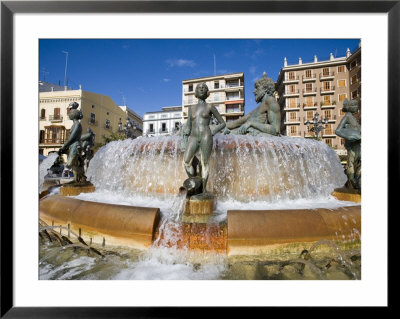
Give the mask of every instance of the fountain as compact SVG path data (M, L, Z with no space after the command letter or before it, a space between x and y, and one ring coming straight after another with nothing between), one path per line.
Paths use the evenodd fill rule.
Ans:
M294 269L299 275L311 270L310 278L330 279L327 269L347 269L347 279L360 279L349 258L358 259L361 223L360 205L336 200L330 193L346 182L346 176L334 150L325 144L315 140L271 135L272 130L277 132L273 122L266 122L263 113L274 110L273 100L262 99L261 106L236 129L234 122L225 132L214 136L208 160L208 176L204 176L204 161L201 153L200 172L196 178L189 166L198 155L195 148L188 161L181 146L188 135L146 137L110 142L95 154L86 173L87 177L95 187L95 191L72 197L53 195L44 197L40 202L41 229L47 232L46 238L55 238L65 247L76 247L55 233L59 230L76 233L84 253L90 254L89 248L97 246L98 251L107 247L130 247L140 252L133 263L134 274L126 277L138 279L138 270L157 263L157 273L165 266L191 265L191 279L277 279L297 279L284 273ZM210 212L203 215L192 214L190 207L191 189L197 189L198 194L209 193L213 199ZM210 262L218 268L216 278L213 271L207 272ZM317 254L324 255L323 259L316 259ZM107 277L119 278L120 274ZM349 250L351 258L344 254ZM143 273L141 279L149 277ZM186 188L182 192L182 182Z

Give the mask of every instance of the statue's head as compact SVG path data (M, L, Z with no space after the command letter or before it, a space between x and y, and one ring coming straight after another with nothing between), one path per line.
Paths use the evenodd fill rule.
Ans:
M202 100L205 100L210 94L208 87L204 82L197 84L195 91L195 97Z
M79 110L73 109L69 114L69 118L72 120L79 120L83 118L83 113Z
M356 100L351 100L345 99L343 103L343 109L342 107L343 112L345 112L356 113L358 110L358 101Z
M267 77L265 72L264 71L263 77L255 82L255 91L254 89L255 98L257 103L261 102L264 97L264 96L268 95L269 96L273 96L275 91L275 83L271 78Z
M80 105L76 102L72 102L69 104L69 108L72 110L73 109L77 109L79 106Z

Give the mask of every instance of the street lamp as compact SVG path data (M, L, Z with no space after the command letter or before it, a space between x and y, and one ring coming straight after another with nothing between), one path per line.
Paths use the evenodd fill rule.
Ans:
M63 51L61 52L66 54L66 58L65 71L64 83L64 87L66 86L67 72L67 67L68 57L68 53L67 51Z
M323 119L318 120L319 118L319 114L317 111L313 118L312 122L308 121L305 123L309 129L310 124L314 126L310 128L309 131L314 132L315 132L316 138L318 141L319 137L319 133L326 128L326 126L328 123L328 118L326 117Z

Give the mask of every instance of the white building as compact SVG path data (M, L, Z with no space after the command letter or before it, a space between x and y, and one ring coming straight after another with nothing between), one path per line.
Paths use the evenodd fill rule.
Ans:
M151 136L166 135L174 134L179 128L181 124L182 116L182 106L171 106L169 107L162 107L162 111L148 112L144 114L143 125L143 135Z
M215 106L226 122L236 120L244 115L245 107L245 101L244 72L239 73L225 74L221 75L190 79L182 81L182 108L184 121L187 120L189 106L196 105L198 100L195 96L195 89L197 85L203 82L208 86L210 94L205 102L210 103Z

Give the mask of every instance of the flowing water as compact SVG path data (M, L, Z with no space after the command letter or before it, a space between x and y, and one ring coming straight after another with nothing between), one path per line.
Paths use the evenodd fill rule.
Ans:
M48 173L48 171L47 171L53 164L56 159L57 159L58 155L57 153L51 153L43 160L39 167L39 193L41 193L44 189L44 178Z
M186 176L182 164L182 154L179 149L180 137L171 136L156 138L143 138L113 142L100 149L92 160L87 175L96 188L96 192L75 196L79 199L144 207L160 207L161 221L158 236L148 250L142 251L121 247L111 247L91 246L99 252L80 244L76 237L71 243L55 240L50 229L47 236L41 233L39 256L39 279L146 279L209 280L244 279L360 279L361 265L361 255L358 247L344 251L332 241L319 242L305 247L302 255L285 252L278 255L242 256L231 256L210 252L195 252L179 245L179 228L185 197L176 193ZM226 223L227 209L289 209L350 206L355 203L338 201L329 195L335 187L343 186L346 178L334 151L324 144L312 140L298 139L216 135L210 165L209 189L217 196L216 209L208 224ZM359 240L359 235L355 233L349 243Z

